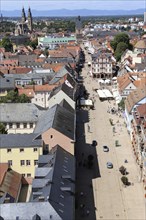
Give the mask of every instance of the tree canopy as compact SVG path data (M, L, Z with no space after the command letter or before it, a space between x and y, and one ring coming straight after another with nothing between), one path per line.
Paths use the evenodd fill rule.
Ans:
M23 94L19 96L17 91L12 91L14 90L10 91L9 91L7 95L2 97L0 97L0 103L29 103L30 101L29 97L28 97L24 94Z
M33 49L37 49L36 48L38 44L38 39L34 39L36 40L33 40L29 42L28 43L29 47L30 45Z
M7 131L5 125L2 123L0 123L0 134L7 134Z
M121 33L117 34L114 38L114 40L112 40L110 44L111 44L112 48L114 49L115 55L116 60L119 61L121 58L121 56L126 49L128 49L132 50L132 45L130 44L130 40L129 36L125 33Z
M4 37L0 43L0 46L4 47L6 51L7 52L12 51L13 46L9 38L8 37Z

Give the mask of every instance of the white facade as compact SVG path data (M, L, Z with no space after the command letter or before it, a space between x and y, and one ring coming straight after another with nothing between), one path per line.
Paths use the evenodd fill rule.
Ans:
M97 60L92 61L92 73L94 77L101 78L112 78L112 62L110 58L105 58L103 59L99 57L100 58L95 59Z
M43 91L39 92L41 91L35 92L37 91L34 92L34 96L31 100L31 103L35 104L44 108L50 107L49 106L49 102L48 101L50 96L50 92L48 91Z
M131 122L133 119L133 114L132 113L136 107L142 105L140 104L145 104L146 102L146 97L144 98L143 99L136 103L135 104L132 109L130 113L129 114L127 110L125 106L125 120L127 127L127 129L129 133L131 136L131 141L132 139L132 129Z
M122 98L126 98L132 91L136 89L136 87L132 82L126 87L125 88L120 95L121 95Z
M29 133L27 134L32 133L33 133L34 129L36 125L36 123L34 122L30 123L32 122L25 123L27 122L23 123L21 122L19 123L11 122L9 123L5 123L7 132L9 133L7 134L22 134Z

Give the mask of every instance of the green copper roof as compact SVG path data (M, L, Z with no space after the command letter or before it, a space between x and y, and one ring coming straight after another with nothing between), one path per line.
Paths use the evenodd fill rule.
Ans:
M59 37L61 38L57 37L52 38L50 37L44 37L38 38L39 43L61 43L71 41L76 41L76 37L75 36L72 36L68 37Z

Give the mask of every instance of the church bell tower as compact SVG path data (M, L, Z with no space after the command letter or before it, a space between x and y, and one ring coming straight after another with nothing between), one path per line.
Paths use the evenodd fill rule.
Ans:
M30 7L29 6L28 13L28 27L31 32L33 30L32 25L33 21L32 20L32 15Z

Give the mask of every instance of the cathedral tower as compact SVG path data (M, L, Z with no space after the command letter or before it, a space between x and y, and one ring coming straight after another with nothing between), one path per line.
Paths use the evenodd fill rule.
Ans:
M28 28L31 32L33 30L32 25L32 15L30 7L29 6L28 13Z
M26 21L26 17L24 7L22 9L22 14L21 21L23 25Z

